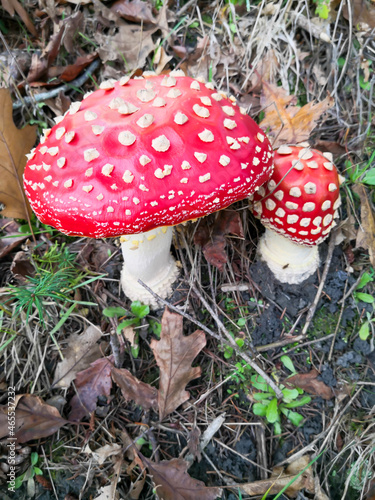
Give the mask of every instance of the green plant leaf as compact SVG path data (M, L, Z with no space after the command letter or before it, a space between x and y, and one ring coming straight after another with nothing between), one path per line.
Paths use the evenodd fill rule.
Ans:
M144 305L139 301L133 301L131 305L131 310L134 315L141 319L148 315L150 313L150 309L148 305Z
M290 357L286 355L282 355L284 356L281 356L280 360L286 368L292 372L294 375L296 372L296 371L293 363Z
M103 310L103 315L110 318L126 316L129 316L130 313L126 310L120 307L108 307Z
M358 290L362 288L368 284L368 283L373 281L374 279L374 277L367 272L364 272L356 288L356 290ZM375 169L374 170L375 172Z
M276 421L274 424L274 433L275 435L279 435L283 432L282 431L281 425L279 421Z
M253 394L253 398L258 401L267 400L267 398L274 397L274 393L265 393L261 392L259 393L255 393Z
M230 359L232 357L233 353L233 348L229 347L225 347L224 354L224 358L226 359Z
M122 330L130 326L139 324L139 319L137 318L132 318L134 319L129 319L122 322L117 326L117 333L120 334Z
M242 348L244 345L244 339L240 338L236 338L235 341L239 348Z
M38 458L38 453L36 452L32 452L30 456L31 462L31 463L33 466L37 464L38 460L39 456Z
M255 403L252 407L252 410L255 415L262 416L266 416L267 408L267 406L263 404L259 403Z
M283 396L283 400L284 400L288 403L296 399L299 395L299 393L297 389L290 389L284 388L286 389L282 389Z
M263 392L267 392L270 390L269 389L268 385L260 375L253 375L251 378L251 382L253 386L257 389L262 391Z
M375 300L373 296L369 294L360 292L355 292L354 294L356 299L370 304L374 302Z
M36 475L43 475L43 471L38 467L34 467L34 471Z
M309 396L305 396L296 401L293 401L289 403L283 403L282 406L286 408L294 408L302 406L311 402L311 397Z
M367 172L363 179L363 183L370 185L375 185L375 168L373 168L368 171Z
M293 425L298 426L299 426L304 419L304 417L298 413L296 412L290 411L289 409L285 408L280 408L281 412L288 418Z
M269 423L273 423L279 420L279 416L278 403L277 398L273 398L270 402L267 407L266 417Z
M370 326L368 321L364 322L366 323L363 323L359 331L359 336L361 340L365 341L369 337L370 331Z

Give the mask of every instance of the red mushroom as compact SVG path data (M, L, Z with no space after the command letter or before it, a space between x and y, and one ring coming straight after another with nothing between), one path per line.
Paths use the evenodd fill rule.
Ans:
M154 300L138 282L139 278L161 296L166 297L177 274L175 262L170 254L171 226L209 214L246 197L269 178L272 170L273 153L268 140L260 128L232 98L214 90L212 84L186 77L178 70L166 76L149 76L131 79L127 77L102 83L99 90L85 96L82 102L74 102L65 116L56 119L57 125L45 132L40 144L30 153L24 176L24 187L32 208L41 221L51 225L66 234L93 237L123 236L122 245L125 263L122 279L123 290L132 299L154 304Z
M339 191L340 177L332 161L332 153L323 153L309 148L308 142L297 146L281 146L275 153L273 174L266 184L255 193L252 199L252 210L266 228L266 232L261 238L258 249L259 254L279 281L291 284L300 283L314 273L319 265L318 245L324 240L335 225L334 218L338 216L337 210L341 203Z

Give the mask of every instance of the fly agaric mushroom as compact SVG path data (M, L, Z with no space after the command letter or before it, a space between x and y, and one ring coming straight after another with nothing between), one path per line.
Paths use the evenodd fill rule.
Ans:
M268 182L257 191L252 198L252 210L266 228L265 234L261 237L258 248L259 256L268 266L279 281L291 284L299 284L315 272L319 265L318 245L324 240L335 225L334 218L338 216L337 210L341 203L339 191L340 177L332 161L332 154L310 149L308 142L297 146L282 145L276 150L274 158L274 171Z
M99 90L85 96L82 102L74 102L64 116L56 119L57 124L50 130L45 131L40 144L29 155L24 175L24 187L32 208L42 222L53 226L66 234L98 238L122 235L122 249L125 262L122 274L122 285L126 295L132 299L155 305L155 299L137 282L140 278L157 294L166 298L177 275L176 263L170 254L171 226L212 213L248 196L267 180L272 172L273 154L268 139L256 123L223 92L216 92L211 84L187 77L180 70L166 76L124 77L117 81L102 82Z

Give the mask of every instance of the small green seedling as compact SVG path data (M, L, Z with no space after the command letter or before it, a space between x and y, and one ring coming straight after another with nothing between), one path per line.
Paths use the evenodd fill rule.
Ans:
M330 0L313 0L316 5L315 14L316 14L322 19L328 19L330 11Z
M289 389L282 384L279 386L283 395L283 399L279 402L274 391L265 381L260 375L256 374L251 377L251 385L260 392L254 392L253 397L257 402L252 405L253 413L259 416L264 416L269 423L274 425L275 434L278 435L282 433L281 424L281 416L283 415L294 425L298 427L303 422L303 416L291 409L303 406L311 401L310 396L305 396L299 397L303 394L303 390L299 388ZM293 374L297 373L291 360L288 356L282 356L281 359L285 367L289 369Z
M128 318L120 322L117 327L117 333L121 334L123 330L130 327L134 327L136 328L142 326L142 321L150 312L149 306L143 304L139 301L134 301L131 305L131 312L121 307L108 307L103 310L103 314L107 317L114 318ZM139 333L136 331L131 349L132 354L134 358L137 358L139 354ZM151 320L150 325L153 333L160 336L161 325L155 320Z
M27 484L27 493L30 498L34 497L36 493L35 483L34 478L37 475L43 475L43 471L37 466L39 459L38 453L32 452L30 456L31 463L27 470L20 476L15 479L15 489L19 489L25 481Z
M368 293L360 292L356 291L362 289L367 285L370 283L373 283L374 279L374 274L375 274L373 269L372 268L370 272L364 272L356 288L356 290L353 295L356 300L371 304L375 303L375 299L374 296Z

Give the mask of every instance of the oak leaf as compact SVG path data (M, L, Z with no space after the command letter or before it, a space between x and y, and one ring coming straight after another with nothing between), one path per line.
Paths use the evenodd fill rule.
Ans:
M321 117L335 102L330 96L318 103L310 102L302 107L296 106L297 100L296 96L291 96L281 87L269 83L263 82L263 87L261 101L262 108L264 109L265 116L259 125L262 129L266 130L274 148L286 143L293 144L299 143L308 140L312 131Z
M67 388L75 378L78 372L85 370L93 362L101 356L101 351L97 342L101 338L102 334L100 329L92 325L90 325L85 331L85 332L79 335L75 333L71 334L67 341L68 347L62 351L64 359L57 364L53 385L56 388Z
M12 101L8 89L0 89L0 176L1 180L0 189L0 203L4 204L5 208L1 211L1 215L6 217L26 219L31 210L27 201L22 185L22 178L27 159L25 155L30 152L36 140L36 127L28 125L22 129L18 129L13 122L12 111Z
M146 383L140 381L126 369L118 369L113 366L111 373L114 382L119 386L126 401L127 400L133 400L136 404L141 406L147 410L151 408L157 409L158 405L158 393L157 389Z
M189 463L181 459L174 459L167 461L162 461L158 463L153 462L140 454L142 460L152 477L158 497L162 500L214 500L218 497L221 497L221 489L214 487L210 488L206 487L204 483L189 476L187 472Z
M104 358L101 358L91 363L90 367L78 373L75 380L75 384L77 393L71 400L71 411L68 418L73 421L78 421L87 416L96 409L98 396L103 396L108 397L112 386L111 371L113 364L112 356Z
M201 367L191 367L191 363L206 344L205 334L199 330L188 336L183 336L183 318L179 315L171 312L166 309L163 315L160 341L152 340L151 345L158 366L160 370L160 377L158 397L159 415L161 420L176 409L180 405L189 399L190 395L185 389L185 386L192 380L200 376L201 372Z
M119 16L127 20L138 23L142 22L147 23L155 23L156 20L152 12L152 7L147 1L141 0L118 0L109 8Z
M359 196L361 204L361 225L358 230L356 241L356 248L360 247L368 250L370 259L372 266L375 266L375 219L373 210L367 194L366 188L362 184L357 184L351 189Z
M231 234L238 236L240 238L244 237L243 229L239 213L233 210L222 210L214 215L214 224L210 228L210 219L208 218L201 220L194 236L194 243L201 246L206 259L210 264L216 267L221 271L223 270L225 264L228 260L227 252L225 251L226 245L226 235Z
M68 423L68 421L62 418L56 408L47 404L39 397L30 394L16 396L15 423L14 437L18 443L23 443L32 440L49 436L55 433L59 428ZM6 405L0 407L0 440L8 435L9 431L8 410L8 406Z
M290 377L285 381L285 385L290 385L293 387L298 387L311 394L319 396L326 400L330 400L333 396L333 390L322 381L317 379L319 373L316 369L312 369L310 372L297 374Z

